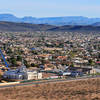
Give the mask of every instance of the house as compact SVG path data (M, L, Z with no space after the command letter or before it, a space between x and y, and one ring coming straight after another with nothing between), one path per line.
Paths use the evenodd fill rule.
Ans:
M69 67L68 70L73 73L75 73L75 72L80 74L78 75L87 74L95 74L96 72L94 68L90 68L78 67Z
M52 55L50 54L42 54L37 56L39 57L37 58L47 60L52 58Z
M59 56L58 55L57 60L66 60L67 58L67 56Z

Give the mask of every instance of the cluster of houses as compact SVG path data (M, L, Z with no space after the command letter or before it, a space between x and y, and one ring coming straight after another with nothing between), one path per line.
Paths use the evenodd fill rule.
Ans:
M17 68L21 66L21 58L20 60L16 58L19 56L24 59L27 63L25 63L25 64L27 68L28 69L32 68L33 70L34 71L38 73L41 72L42 74L42 78L50 77L54 77L73 76L81 76L85 74L93 74L97 73L97 70L95 70L95 67L100 69L100 45L99 40L100 42L99 34L87 34L75 32L73 35L73 32L53 32L45 32L45 34L41 34L41 32L34 32L30 33L24 32L18 32L16 33L0 33L0 49L1 47L7 61L11 68L14 68L19 69ZM0 59L0 66L4 66L3 62L2 64L2 59ZM13 73L13 71L10 72ZM11 63L14 62L16 63Z

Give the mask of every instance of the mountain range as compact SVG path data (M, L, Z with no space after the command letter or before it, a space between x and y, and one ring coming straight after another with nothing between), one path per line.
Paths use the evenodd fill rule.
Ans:
M19 18L11 14L0 14L0 21L16 22L19 23L25 23L40 24L45 24L58 26L69 25L85 25L83 26L88 25L92 25L92 24L100 22L100 18L91 18L80 16L74 16L60 17L50 17L40 18L30 17L32 16L28 17Z

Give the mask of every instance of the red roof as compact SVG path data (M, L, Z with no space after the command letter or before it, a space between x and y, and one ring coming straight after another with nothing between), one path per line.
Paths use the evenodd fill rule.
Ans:
M98 64L100 64L100 61L95 62Z
M58 56L57 59L66 59L68 57L64 56Z

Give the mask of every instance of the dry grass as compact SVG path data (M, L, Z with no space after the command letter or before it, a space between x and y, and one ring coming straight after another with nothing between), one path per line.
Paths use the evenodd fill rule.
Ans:
M0 89L0 100L100 100L100 78L96 79L93 79L81 81L66 82L60 83L53 83L37 85L27 86L21 87L17 87L2 89Z

